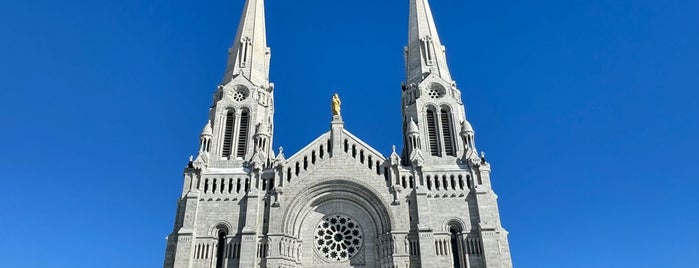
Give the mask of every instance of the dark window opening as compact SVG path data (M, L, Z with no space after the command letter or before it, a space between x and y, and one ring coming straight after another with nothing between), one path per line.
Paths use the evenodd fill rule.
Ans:
M240 123L240 127L238 141L237 153L236 157L244 157L247 149L247 145L249 125L249 115L247 111L245 111L241 114Z
M428 136L431 155L435 156L439 156L439 151L437 139L436 126L434 112L428 109L427 114Z
M225 258L224 254L226 247L226 233L224 230L220 230L218 234L218 242L216 250L217 251L216 256L216 268L223 268L223 266Z
M452 227L450 230L451 236L451 247L453 260L453 264L455 268L459 268L461 267L460 262L459 245L458 240L458 232L456 228Z
M233 130L235 121L235 116L233 111L229 111L226 116L225 125L224 137L223 146L222 156L225 157L230 157L232 153L233 134Z

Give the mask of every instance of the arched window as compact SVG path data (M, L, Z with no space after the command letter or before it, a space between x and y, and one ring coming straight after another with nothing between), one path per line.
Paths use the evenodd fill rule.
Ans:
M431 155L436 156L440 155L439 154L439 150L437 138L437 129L435 119L435 115L433 111L431 110L427 110L427 120L428 136L430 151Z
M458 227L452 225L450 228L451 240L451 251L453 259L453 267L458 268L462 267L461 266L461 257L459 245L459 239L460 241L459 235L460 231Z
M224 255L226 247L226 235L227 235L226 231L222 229L223 230L219 230L218 235L218 241L216 251L216 268L223 268L224 263L226 256Z
M452 156L456 156L453 139L451 114L446 108L442 108L441 113L441 125L442 129L443 141L445 149L447 155Z
M233 137L233 130L235 123L235 114L233 110L228 110L225 121L225 125L223 145L222 156L225 157L230 157L232 153Z
M249 128L249 114L247 111L243 111L241 115L240 122L240 126L238 140L238 144L236 154L237 157L244 157L247 150L247 144Z

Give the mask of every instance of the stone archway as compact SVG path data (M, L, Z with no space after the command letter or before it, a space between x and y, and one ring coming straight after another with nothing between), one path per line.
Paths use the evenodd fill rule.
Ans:
M323 181L306 189L303 193L296 196L285 213L283 225L284 233L297 237L302 241L301 260L303 267L376 267L379 259L376 239L382 234L390 233L391 227L391 216L386 202L377 193L355 181L339 179ZM321 231L326 234L318 236Z

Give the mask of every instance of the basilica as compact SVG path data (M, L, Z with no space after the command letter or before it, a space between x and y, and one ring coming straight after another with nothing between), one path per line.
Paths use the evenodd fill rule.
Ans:
M329 97L332 115L329 129L294 155L272 148L274 124L274 85L269 79L271 53L267 46L264 0L247 0L243 12L222 82L214 93L214 100L200 136L198 153L185 167L182 192L178 199L173 231L167 238L164 267L193 268L269 267L280 268L303 267L427 267L512 268L507 232L500 221L496 195L491 187L490 164L476 149L475 131L467 119L461 93L449 71L444 47L438 35L428 0L410 0L408 41L404 51L406 75L402 85L402 116L403 149L385 156L344 128L340 95Z

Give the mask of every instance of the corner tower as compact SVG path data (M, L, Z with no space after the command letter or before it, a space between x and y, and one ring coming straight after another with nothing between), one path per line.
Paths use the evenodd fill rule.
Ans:
M259 237L263 231L265 191L270 180L268 172L275 157L271 149L273 129L274 100L273 93L274 86L269 80L270 49L267 47L264 0L246 0L234 42L228 53L228 61L223 80L214 93L213 102L208 113L208 118L200 136L199 152L195 159L191 159L184 171L184 187L179 200L174 229L168 238L164 267L257 267L260 262L257 245L264 242Z
M428 0L410 0L409 31L408 44L405 50L406 77L402 87L402 104L404 143L402 167L415 176L418 184L411 194L414 204L411 213L416 222L414 228L419 233L420 267L512 267L506 230L501 225L496 196L492 188L490 177L491 167L483 155L478 155L475 143L475 131L466 118L462 95L451 75L447 64L446 51L440 40ZM395 168L397 173L408 172ZM455 197L461 198L448 200Z
M467 155L474 155L475 147L470 150L463 138L459 134L459 128L466 120L460 91L451 77L447 63L445 49L440 40L429 4L427 0L410 0L410 10L408 44L405 49L406 79L402 87L402 104L405 148L403 157L411 162L421 161L425 163L446 164L464 160ZM419 154L414 151L421 150ZM417 130L418 134L412 133Z
M268 160L273 157L271 149L273 126L273 93L274 85L269 80L270 50L267 46L264 5L264 0L247 0L233 45L229 50L228 62L223 81L215 93L212 107L209 114L212 130L211 146L208 146L204 156L197 159L210 167L241 167L246 163L257 165L261 167L268 164Z

